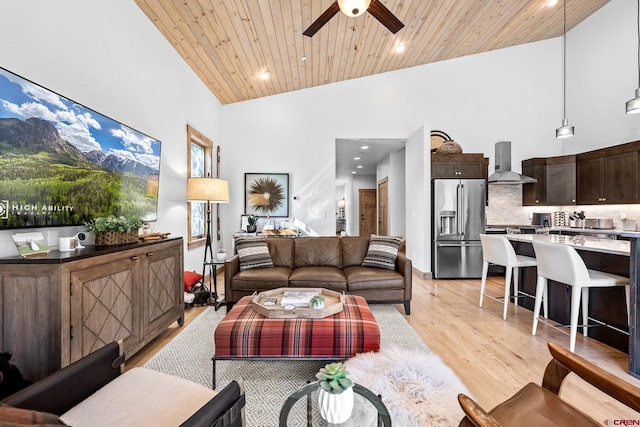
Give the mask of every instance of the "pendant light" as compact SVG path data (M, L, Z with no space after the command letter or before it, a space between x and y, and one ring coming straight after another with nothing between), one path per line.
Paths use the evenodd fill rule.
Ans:
M632 99L626 102L626 114L635 114L640 113L640 0L638 0L637 21L637 27L638 41L637 45L638 57L638 87L635 91L635 97Z
M566 0L564 0L563 3L563 115L562 126L556 129L556 138L563 138L572 137L574 134L574 127L569 125L566 116Z

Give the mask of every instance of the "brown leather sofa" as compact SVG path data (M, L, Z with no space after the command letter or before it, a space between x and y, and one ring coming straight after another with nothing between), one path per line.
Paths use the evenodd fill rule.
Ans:
M340 292L362 296L370 303L403 303L406 315L410 315L410 303L412 295L412 264L402 249L398 253L395 270L361 266L369 246L369 237L348 236L344 237L268 237L266 241L274 267L262 268L240 271L239 256L235 254L225 262L225 296L228 311L241 297L258 292L285 287L308 288L325 288Z

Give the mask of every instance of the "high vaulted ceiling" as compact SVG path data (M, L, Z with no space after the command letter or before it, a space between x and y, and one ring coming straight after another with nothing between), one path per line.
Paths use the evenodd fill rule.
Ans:
M135 0L138 5L223 105L227 104L322 85L561 36L563 32L563 0L549 8L545 0L379 0L406 25L394 35L368 13L352 19L339 12L311 38L303 35L304 30L332 4L335 0ZM604 6L609 0L566 0L567 31ZM401 43L407 47L403 53L397 53L395 49ZM270 71L270 78L263 80L259 74Z

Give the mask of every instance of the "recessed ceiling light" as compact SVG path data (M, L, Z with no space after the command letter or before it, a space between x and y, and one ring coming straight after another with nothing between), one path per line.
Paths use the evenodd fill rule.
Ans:
M271 74L269 71L263 71L260 73L260 77L262 80L266 80L270 78Z
M369 147L365 145L366 146L361 146L361 149L365 150L369 148Z
M558 1L559 0L547 0L546 5L548 7L552 7L556 5L557 5Z
M364 167L362 165L358 165L357 168L360 169Z
M404 43L399 43L396 47L395 49L396 53L400 53L404 52L406 48L406 44Z
M354 157L354 160L360 160L360 157Z
M356 171L353 171L350 173L355 174L356 174Z
M306 61L307 59L307 57L305 56L303 56L299 59L302 61Z

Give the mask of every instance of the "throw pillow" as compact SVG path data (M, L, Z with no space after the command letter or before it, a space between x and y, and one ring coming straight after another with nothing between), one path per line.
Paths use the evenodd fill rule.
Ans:
M235 244L237 253L239 257L240 271L252 269L273 267L274 265L271 258L266 241L266 238L262 237L237 237Z
M201 280L203 276L200 274L195 272L185 271L184 274L184 289L186 292L190 292L196 284L198 284Z
M367 253L361 265L367 267L383 268L386 269L395 270L395 266L398 250L403 241L402 238L391 236L387 236L371 235L371 236Z

